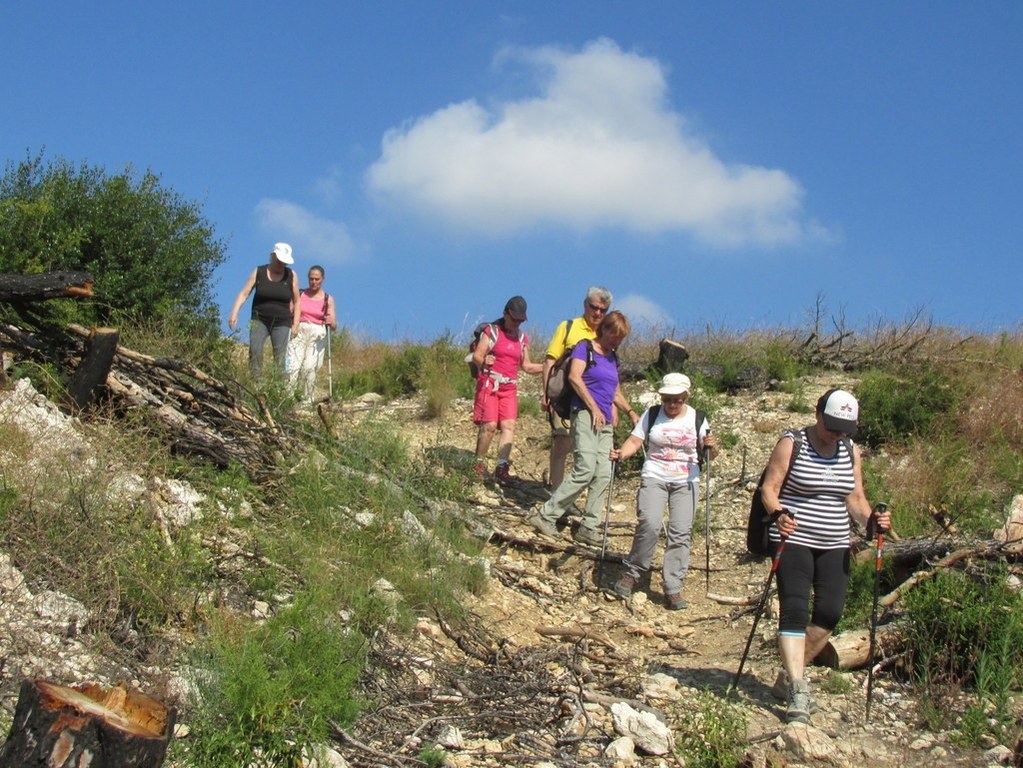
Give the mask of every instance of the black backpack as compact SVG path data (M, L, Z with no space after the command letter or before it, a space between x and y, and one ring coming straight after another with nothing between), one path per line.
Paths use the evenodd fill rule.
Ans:
M649 419L646 427L643 447L645 452L649 450L650 436L650 432L661 410L661 404L657 403L649 408ZM701 429L706 419L706 412L695 408L695 413L696 433L698 442ZM704 459L704 451L698 450L698 463L701 470L703 469Z
M766 474L766 466L758 481L752 496L747 524L747 551L751 554L757 556L767 556L770 550L769 529L774 520L771 514L766 508L762 499L762 488ZM802 445L803 439L803 430L789 430L784 434L793 438L793 448L788 467L781 485L782 490L787 481ZM852 442L849 438L843 437L840 441L846 448L850 456L850 460L855 464L855 455Z
M547 388L547 397L553 411L562 419L570 419L571 412L572 396L574 391L568 380L568 373L572 352L572 348L566 350L554 365L552 369ZM586 346L586 370L595 364L592 340L588 339L583 342ZM551 383L555 378L555 373L558 373L557 386L553 388L555 393L553 396ZM617 356L615 360L617 364Z

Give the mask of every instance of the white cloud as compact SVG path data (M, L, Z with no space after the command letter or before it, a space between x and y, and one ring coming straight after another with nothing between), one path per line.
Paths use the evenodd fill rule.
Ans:
M813 225L802 222L802 186L782 170L723 162L700 138L687 129L683 117L667 105L667 81L657 60L622 51L612 40L599 39L574 54L551 48L506 52L500 60L525 62L534 74L539 95L484 108L475 99L450 105L385 134L380 157L367 172L367 184L379 199L404 206L449 225L494 235L543 224L564 225L583 230L612 227L653 233L682 230L712 244L728 246L790 242L807 236Z
M622 312L628 320L634 332L645 332L653 330L664 332L670 331L675 326L675 320L669 312L653 301L643 296L635 294L630 294L621 298L615 297L613 308Z
M262 229L277 239L291 243L295 250L296 261L301 264L311 265L317 262L324 264L341 264L352 260L355 254L355 245L345 225L313 214L296 204L284 200L264 198L256 205L255 211Z

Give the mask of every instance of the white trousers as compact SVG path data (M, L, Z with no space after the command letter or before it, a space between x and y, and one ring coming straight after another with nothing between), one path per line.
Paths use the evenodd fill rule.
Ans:
M327 330L325 325L301 321L297 332L289 342L287 356L287 370L291 386L301 391L301 396L306 400L311 400L314 392L316 375L324 362L326 347Z

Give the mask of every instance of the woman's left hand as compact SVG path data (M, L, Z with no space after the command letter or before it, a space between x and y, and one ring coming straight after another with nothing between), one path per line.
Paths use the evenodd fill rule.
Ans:
M712 434L706 434L703 439L703 445L705 450L709 451L712 458L716 457L719 451L719 443L716 435Z

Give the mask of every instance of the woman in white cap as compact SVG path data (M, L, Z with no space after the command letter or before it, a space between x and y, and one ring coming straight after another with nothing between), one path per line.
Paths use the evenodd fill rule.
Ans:
M761 489L765 508L773 513L775 521L768 532L774 549L785 539L777 571L780 612L778 646L784 670L775 684L776 695L788 699L786 722L808 722L816 707L804 676L805 665L822 650L843 612L850 569L850 517L863 525L890 529L890 514L886 511L873 512L863 490L860 452L851 439L857 428L858 402L852 394L840 389L829 390L817 402L815 424L785 433L772 452ZM813 607L810 613L811 590Z
M703 413L686 404L691 384L688 377L680 373L669 373L664 376L658 391L662 402L645 411L620 449L611 450L611 459L615 461L629 458L642 448L646 449L637 501L637 525L631 550L624 562L624 573L612 589L625 599L629 599L635 587L650 566L661 529L665 506L669 511L662 575L666 606L671 611L687 607L682 595L682 587L688 568L692 527L698 502L700 470L705 450L713 458L718 453L718 444Z
M289 267L294 264L291 245L279 242L275 244L270 254L270 262L253 270L236 299L228 321L229 328L234 329L237 323L239 312L250 294L254 292L249 340L249 364L252 375L257 378L262 372L263 351L268 337L271 341L275 361L280 370L284 369L289 339L298 329L299 285L294 273Z

